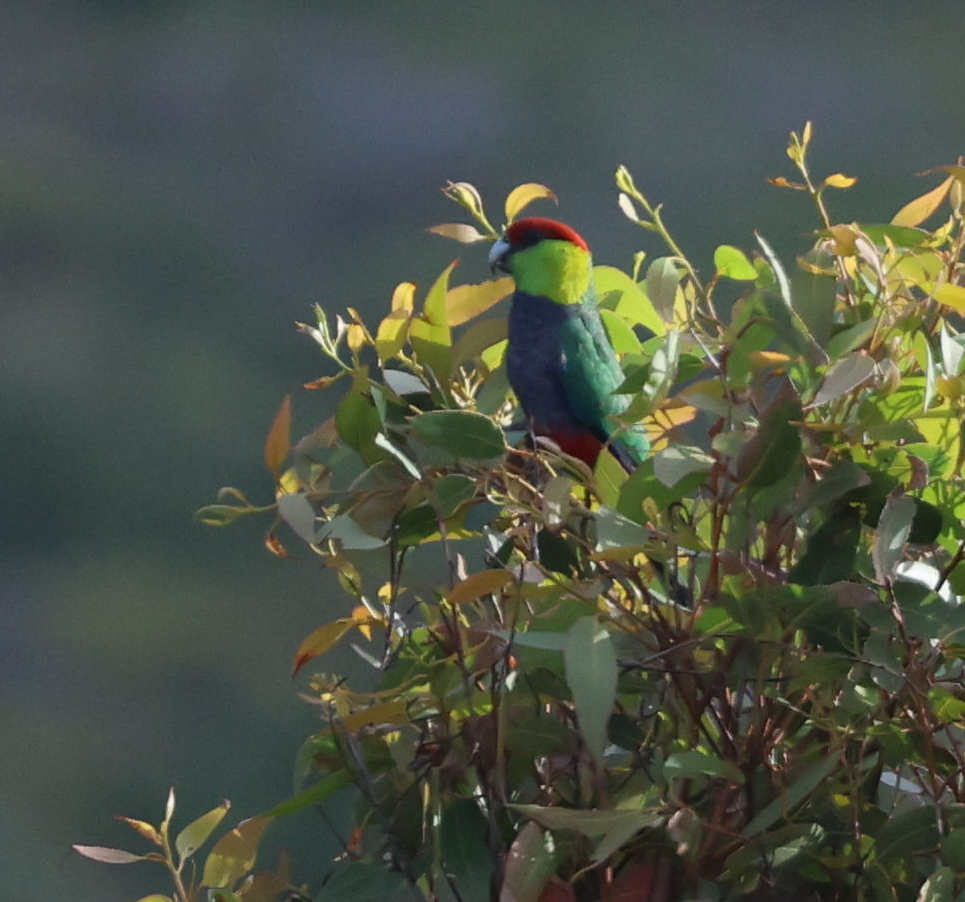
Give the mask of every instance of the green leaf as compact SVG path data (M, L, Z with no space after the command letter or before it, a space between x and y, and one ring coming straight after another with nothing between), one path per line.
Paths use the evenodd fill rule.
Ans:
M578 809L542 806L530 804L513 804L509 806L526 817L551 830L572 830L592 838L630 827L638 830L658 823L662 818L658 813L647 811Z
M207 887L231 887L254 868L258 846L264 831L271 822L272 818L267 816L261 816L242 821L237 827L220 838L206 858L202 882Z
M457 882L461 902L488 902L490 895L490 881L494 858L488 843L488 822L473 799L457 799L443 809L439 831L439 841L444 870Z
M601 308L599 312L612 346L619 355L628 353L641 354L642 350L639 340L628 324L620 315L609 309Z
M874 359L867 355L855 353L835 362L826 372L820 388L812 401L812 406L819 406L834 400L847 394L867 382L874 374L876 367Z
M600 551L612 548L642 549L648 540L648 533L640 524L624 516L614 509L606 506L601 506L596 512L596 537L595 550Z
M573 695L579 729L589 750L598 762L602 762L607 739L606 726L613 707L618 675L616 656L609 633L594 617L585 617L575 622L568 632L564 654L565 676Z
M714 251L714 263L718 274L734 280L743 281L754 281L757 277L757 271L741 249L728 245L721 245Z
M538 902L549 879L556 871L559 863L565 853L563 844L555 842L552 834L541 829L535 821L528 821L516 836L506 857L504 881L502 891L514 902Z
M280 516L299 538L309 544L314 544L316 540L316 517L315 510L304 494L300 493L282 494L277 497L277 507Z
M719 777L738 782L743 782L742 775L733 762L726 762L714 756L700 750L695 750L673 753L666 760L664 764L664 774L669 778L686 779L703 776Z
M315 785L296 794L275 806L261 817L269 819L291 815L321 803L342 788L350 784L352 779L349 771L343 768L327 775Z
M181 861L191 856L200 846L204 844L223 819L230 808L230 802L224 800L221 804L198 818L183 829L176 838L175 845Z
M432 482L432 492L436 509L441 519L447 519L455 514L462 505L474 498L477 487L475 481L466 475L454 473L449 473Z
M410 421L413 432L428 445L440 448L457 458L475 460L493 460L504 456L505 446L502 431L488 416L470 411L439 410L418 414Z
M614 267L600 265L593 268L594 285L602 306L610 307L617 314L632 325L641 325L658 335L664 335L667 330L666 324L651 300L638 283L623 271ZM610 299L614 299L614 304L610 305Z
M880 515L871 548L871 554L877 583L884 585L890 583L894 574L895 565L900 561L903 555L904 545L908 541L916 508L914 499L905 495L891 494L886 501Z
M662 257L653 261L648 268L646 278L646 293L653 307L662 319L667 323L673 323L675 318L675 310L678 287L683 276L683 268L676 258L668 257Z
M871 337L877 325L877 319L868 319L840 331L833 335L828 342L827 349L829 356L835 360L850 352L862 347Z
M953 830L944 837L941 844L941 857L944 864L960 872L965 872L965 829L959 828Z
M358 453L368 465L384 457L384 452L378 450L373 443L383 424L377 408L372 398L354 387L341 401L336 411L335 420L336 429L343 442Z
M939 867L930 875L923 885L915 902L952 902L955 889L956 876L954 871L948 867Z
M829 755L797 776L796 780L777 798L764 807L743 829L742 835L749 838L759 835L780 819L790 813L794 807L809 796L816 787L829 777L836 768L841 765L837 757Z
M387 869L384 863L374 863L349 860L338 865L334 870L331 877L325 884L322 893L318 898L340 902L390 902L422 898L421 893L416 895L414 889L400 873Z
M699 448L685 445L671 445L656 454L653 461L654 474L665 486L672 487L686 477L694 473L708 473L713 465L713 459Z
M897 858L907 856L915 852L936 847L939 841L939 834L937 824L938 817L935 808L931 806L923 806L910 809L888 820L879 831L874 845L875 855L879 862L885 865Z

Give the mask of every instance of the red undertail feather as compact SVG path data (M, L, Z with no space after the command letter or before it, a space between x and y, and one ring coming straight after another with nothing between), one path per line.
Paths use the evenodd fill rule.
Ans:
M598 457L603 448L603 443L589 432L564 432L559 431L550 433L541 433L557 444L564 453L581 460L591 468L595 466Z

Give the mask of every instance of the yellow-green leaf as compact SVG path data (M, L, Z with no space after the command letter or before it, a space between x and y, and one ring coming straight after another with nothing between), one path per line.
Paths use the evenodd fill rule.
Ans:
M220 805L207 812L186 826L176 837L175 845L181 861L191 856L200 846L204 844L223 819L230 807L230 801L224 800Z
M965 313L965 287L959 285L948 283L936 286L931 292L933 297L940 303L951 307L961 313Z
M431 233L455 240L461 243L469 244L492 240L490 236L484 234L474 227L463 223L444 223L425 229Z
M451 333L448 324L434 324L420 317L414 317L409 324L409 341L419 361L430 368L441 381L445 381L450 371L451 355Z
M277 478L281 471L290 449L291 415L291 395L286 395L277 413L267 436L264 449L264 460L270 472Z
M667 332L667 326L651 300L638 283L620 269L610 266L594 266L593 275L597 296L600 301L606 301L609 294L616 293L616 304L604 304L633 325L642 325L656 334L661 336Z
M316 629L303 640L298 649L294 658L292 675L295 676L307 662L329 650L348 632L357 625L356 619L350 617L340 619L324 624Z
M474 217L481 221L485 217L482 199L477 189L471 184L467 182L449 182L443 190L445 194L468 210Z
M851 187L859 181L856 177L848 176L842 173L835 173L826 177L824 181L825 186L841 189L846 189Z
M935 188L911 201L899 210L892 220L892 224L910 227L917 226L933 214L941 204L947 195L954 181L954 177L950 176Z
M458 326L483 313L511 293L513 289L513 280L507 276L499 279L486 281L480 284L465 284L449 289L446 295L447 322L450 327Z
M534 200L541 199L549 199L556 202L557 198L554 192L542 184L534 183L524 183L513 189L506 198L504 210L507 222L512 222L521 211Z
M449 279L453 270L459 261L454 259L437 278L427 293L423 309L424 318L431 324L442 326L447 325L447 312L446 297L448 290Z
M203 885L210 887L231 887L254 867L258 845L264 831L271 821L270 817L257 817L243 821L234 829L220 838L206 859L202 881Z
M734 246L722 245L717 248L714 253L714 261L718 274L734 280L743 281L754 281L757 277L757 271L742 251Z
M446 596L447 602L452 605L457 605L476 600L481 597L500 590L513 581L513 574L506 570L491 569L472 574L449 591Z

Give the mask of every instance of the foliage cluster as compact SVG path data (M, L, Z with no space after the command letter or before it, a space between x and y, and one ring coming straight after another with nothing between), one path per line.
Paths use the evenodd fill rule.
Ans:
M812 198L819 220L813 247L786 270L760 235L753 255L721 245L708 278L678 248L660 214L622 166L617 173L620 210L668 247L666 257L635 256L630 272L597 266L598 302L634 399L626 417L647 424L655 453L629 476L606 454L594 470L523 434L501 364L507 328L495 305L512 289L508 279L450 287L450 264L418 304L413 283L399 284L386 317L372 330L354 310L302 327L336 369L307 387L342 392L334 417L292 443L287 399L268 436L264 457L277 485L269 547L284 556L283 529L308 546L336 574L347 599L297 649L295 672L345 640L372 666L372 685L353 687L336 674L313 676L309 693L324 723L297 755L300 792L256 823L324 803L343 788L354 786L355 819L341 860L326 868L316 899L597 900L865 899L880 902L965 899L965 640L965 490L962 479L965 335L958 334L965 305L965 166L942 167L943 181L881 225L833 220L826 199L857 181L838 172L818 181L808 167L810 124L787 147L797 175L771 182ZM179 884L177 898L265 902L281 897L278 880L247 875L253 862L209 880L220 840L195 885ZM478 192L466 182L445 189L473 220L433 229L466 244L496 238ZM260 510L233 488L200 516L217 525ZM506 222L550 190L528 183L506 198ZM180 875L186 853L180 856L155 854Z

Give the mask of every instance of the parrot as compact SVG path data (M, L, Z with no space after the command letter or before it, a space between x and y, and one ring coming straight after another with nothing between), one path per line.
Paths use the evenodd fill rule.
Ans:
M646 458L650 442L642 430L622 428L617 418L628 408L629 396L614 393L625 379L601 319L596 300L590 250L585 240L570 226L546 217L527 217L510 224L488 253L491 272L507 272L516 281L508 319L507 376L533 434L551 439L564 452L594 468L601 451L606 447L629 473Z

